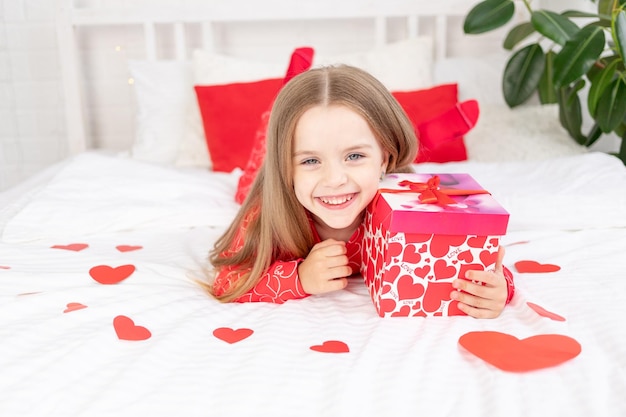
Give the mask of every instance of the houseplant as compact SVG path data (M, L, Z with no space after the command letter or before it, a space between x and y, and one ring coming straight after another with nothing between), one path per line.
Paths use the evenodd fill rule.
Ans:
M528 13L528 20L513 26L504 39L503 47L512 52L503 73L502 90L505 101L512 108L521 104L537 93L542 104L558 103L560 122L574 140L585 146L590 146L604 134L614 133L622 140L617 155L626 165L626 0L589 0L597 3L597 13L570 10L560 13L544 9L534 9L530 0L484 0L473 7L465 17L464 30L466 34L480 34L499 28L511 21L517 7L524 7ZM583 133L583 109L587 111L593 122L593 127Z

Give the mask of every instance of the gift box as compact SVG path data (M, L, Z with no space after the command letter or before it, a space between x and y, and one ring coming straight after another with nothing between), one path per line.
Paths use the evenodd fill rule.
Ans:
M365 220L366 229L362 249L362 273L377 311L381 317L398 316L440 316L463 315L455 301L451 300L452 282L459 277L464 277L467 270L489 270L495 268L500 239L506 232L509 216L508 212L468 174L415 174L388 174L381 182L377 196L367 208Z

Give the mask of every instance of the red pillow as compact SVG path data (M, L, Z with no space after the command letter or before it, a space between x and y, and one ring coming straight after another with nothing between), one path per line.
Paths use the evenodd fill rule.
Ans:
M458 85L454 83L440 85L426 89L404 92L392 92L392 94L403 108L417 131L420 144L415 163L426 162L437 162L462 161L467 159L467 153L463 137L475 124L478 114L473 112L463 117L462 110L457 108L458 98ZM463 120L472 121L471 123L464 123Z
M243 169L246 165L252 148L254 144L255 134L261 116L272 102L283 84L283 78L278 78L246 83L237 83L222 85L194 86L197 97L204 128L205 135L214 171L229 172L236 168Z
M439 115L453 106L458 102L458 84L443 84L434 87L412 91L392 92L393 95L405 111L415 126L427 121Z
M464 135L475 126L479 115L479 108L477 100L469 100L462 103L457 103L440 114L425 122L419 123L417 126L419 137L419 149L417 157L414 162L418 163L423 162L436 162L440 163L454 161L462 161L467 160L467 152L464 141Z

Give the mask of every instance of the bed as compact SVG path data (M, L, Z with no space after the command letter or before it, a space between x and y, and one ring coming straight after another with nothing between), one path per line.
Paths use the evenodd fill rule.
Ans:
M245 2L161 2L150 8L138 0L133 7L104 2L59 2L59 39L63 46L69 157L27 181L0 194L0 416L237 416L260 415L289 416L626 416L626 327L621 323L626 315L626 168L610 154L577 147L558 126L557 109L530 105L515 111L508 110L494 93L493 76L484 65L488 58L449 55L454 23L474 4L470 1L432 2L428 1L334 2L301 2L297 8L275 0L263 11L245 6ZM188 136L221 119L198 109L191 85L220 86L281 77L289 52L302 41L315 42L305 25L338 20L352 30L373 29L366 46L350 44L339 52L336 38L313 46L327 54L326 62L347 61L376 72L392 90L417 90L454 82L459 102L476 99L482 109L477 123L461 136L467 157L444 161L425 160L413 165L418 173L469 173L507 209L511 217L502 244L506 250L505 264L515 275L516 295L498 319L478 320L467 317L379 317L362 278L352 278L346 290L277 305L265 303L222 304L209 297L198 284L210 248L240 207L234 199L245 166L216 170L220 144ZM117 147L97 138L97 123L84 110L89 86L75 81L83 66L76 36L85 30L113 25L139 26L145 35L145 55L136 54L126 68L136 87L135 124L129 142ZM238 40L226 30L226 25L270 25L279 32L274 44L277 61L227 56L213 46ZM171 24L173 59L158 65L160 52L155 43L161 25ZM279 34L289 23L302 29L293 40ZM159 92L166 95L169 112L159 108ZM198 35L202 46L189 42L190 34ZM377 66L390 58L395 65Z

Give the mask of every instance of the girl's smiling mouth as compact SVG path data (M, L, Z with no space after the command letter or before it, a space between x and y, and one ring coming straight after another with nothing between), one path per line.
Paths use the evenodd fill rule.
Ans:
M324 206L328 207L337 208L341 208L349 204L353 199L356 193L350 193L352 194L347 194L335 196L327 196L317 197L316 199L321 202Z

